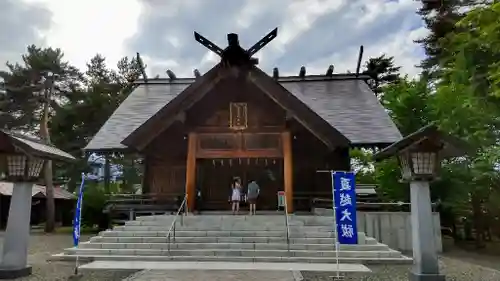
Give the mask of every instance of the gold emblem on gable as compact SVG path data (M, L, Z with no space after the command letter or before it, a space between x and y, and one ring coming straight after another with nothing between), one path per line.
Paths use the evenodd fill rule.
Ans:
M247 128L248 126L248 119L247 121L248 114L247 103L230 103L230 117L229 124L231 129L238 130L242 130Z

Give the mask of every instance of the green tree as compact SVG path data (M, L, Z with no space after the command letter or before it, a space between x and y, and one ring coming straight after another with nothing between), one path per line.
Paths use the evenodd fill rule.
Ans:
M139 64L136 59L129 60L126 56L120 60L117 65L118 72L108 68L105 61L105 58L98 54L90 60L87 65L87 69L84 74L83 86L81 91L73 93L66 103L58 110L56 115L52 119L50 124L54 143L65 150L77 153L81 156L77 164L70 166L64 166L66 169L66 174L70 180L68 185L72 191L75 187L81 173L89 170L87 162L88 155L83 155L79 152L91 139L98 131L119 105L126 98L133 88L132 82L138 78L140 73L140 69Z
M435 1L421 0L422 4L421 8L417 12L423 19L427 28L430 32L427 36L416 41L416 43L422 44L427 57L422 61L420 65L427 74L433 79L439 77L438 71L440 70L440 61L445 55L444 53L446 49L441 42L443 38L457 30L456 23L466 15L466 11L484 3L492 2L493 1L481 0L441 0Z
M383 54L379 57L371 58L366 62L365 69L362 73L369 75L371 79L367 81L369 85L376 95L379 96L382 91L382 87L387 84L395 82L399 80L400 76L399 72L401 67L395 66L394 57Z
M441 76L431 105L437 122L442 129L462 138L468 141L474 149L466 158L450 163L447 168L454 178L447 181L454 184L455 194L461 194L460 198L455 198L452 202L458 206L455 211L466 205L472 216L476 233L477 246L482 248L484 239L483 234L488 227L486 223L486 213L495 212L492 206L498 205L498 195L498 172L495 168L499 162L498 154L500 98L497 94L498 84L496 78L500 73L498 66L500 34L500 24L497 19L500 14L500 2L473 9L463 19L458 22L458 28L440 42L446 47L446 51L441 59Z
M429 106L431 99L431 92L426 80L422 79L416 80L410 80L407 76L398 81L383 88L384 94L380 101L389 112L389 114L396 125L403 135L405 136L417 130L433 121L431 110Z
M63 53L60 49L46 48L40 48L33 45L27 47L27 53L22 56L23 64L7 64L8 71L1 72L0 76L4 81L6 91L4 109L16 118L9 120L8 126L18 129L24 129L32 132L37 129L40 137L47 144L51 143L50 134L48 124L50 118L60 107L65 98L78 88L81 76L78 70L63 59ZM53 189L53 181L52 161L47 161L44 167L44 183L46 187L47 217L45 232L52 232L55 227L55 211Z
M405 136L413 132L430 123L433 119L429 106L431 99L431 94L426 80L411 80L406 76L394 82L386 85L381 89L384 93L380 98L381 103L387 109L389 114L401 133ZM410 200L408 186L399 182L401 176L397 161L394 159L390 159L374 164L376 172L374 178L379 188L378 193L386 200L394 202L400 201L407 202Z

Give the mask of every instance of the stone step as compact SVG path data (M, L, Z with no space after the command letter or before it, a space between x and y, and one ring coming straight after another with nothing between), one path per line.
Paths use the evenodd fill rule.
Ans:
M196 222L198 223L176 221L176 226L184 226L190 228L211 228L215 227L219 228L222 227L226 228L235 227L248 227L277 228L285 228L286 224L283 222L280 223L276 222L265 222L267 223L255 222L255 223L247 221L237 222ZM124 226L159 226L170 227L173 223L170 221L126 221ZM294 223L290 222L288 227L301 227L305 225L298 223ZM317 225L320 226L329 226L334 224L330 223L326 225Z
M56 261L73 261L77 258L82 261L104 261L108 260L113 261L197 261L201 262L206 261L211 261L244 262L280 262L303 263L326 263L335 264L337 260L341 263L352 263L375 264L410 264L414 261L412 259L404 256L396 257L380 258L341 257L337 258L331 257L268 257L259 256L255 257L231 256L155 256L118 255L113 255L65 254L56 254L51 257L50 260Z
M288 245L287 243L176 243L170 243L170 247L168 243L97 243L85 242L79 244L78 248L85 249L158 249L164 250L169 248L172 249L182 249L186 250L197 249L236 249L249 250L253 249L260 250L288 250L288 246L292 250L303 250L326 251L336 250L334 244L293 244ZM378 243L379 244L365 245L340 245L339 249L349 251L355 250L362 251L386 251L390 250L388 246L384 244Z
M175 231L175 237L250 237L254 236L261 237L286 237L286 231ZM115 237L131 237L135 236L148 237L152 237L167 236L168 231L128 231L109 230L100 232L99 236ZM329 232L324 232L310 231L304 230L306 231L293 231L289 233L289 237L294 238L300 238L304 237L311 238L334 238L335 236L333 231Z
M356 263L389 262L406 263L412 260L360 232L358 234L358 245L340 245L339 250L335 252L335 231L332 217L289 215L289 246L287 242L287 228L285 224L285 218L281 212L275 215L250 216L212 215L192 215L177 217L175 236L175 242L172 236L168 241L167 236L175 216L167 215L140 217L121 226L102 232L88 242L81 243L79 248L64 249L64 253L52 257L59 260L72 260L78 255L81 259L113 261L184 261L199 262L203 261L226 262L286 262L329 263L337 261L336 255L339 255L338 261Z
M208 230L210 231L192 230L176 230L175 233L176 237L219 237L247 237L251 236L264 237L286 237L287 232L283 230L279 231L272 230L266 231L240 230L232 231ZM107 230L100 233L101 236L121 237L140 236L150 237L163 236L167 237L168 230L159 231L153 230L121 230ZM334 238L336 234L332 231L310 231L306 230L289 231L289 237L296 238L306 237L315 238Z
M260 250L230 249L188 249L190 250L179 249L106 249L68 248L64 250L64 254L76 255L108 255L113 256L117 255L153 256L218 256L228 256L232 257L236 256L249 257L303 257L307 258L312 257L327 257L331 258L340 257L352 257L372 259L381 258L396 258L402 256L400 252L392 250L380 251L361 251L357 250L347 251L344 250L334 251L289 250L270 250L264 249Z
M284 216L271 216L267 217L263 216L222 216L222 217L206 215L196 216L188 215L190 216L179 217L175 220L180 224L181 220L184 224L191 225L226 225L239 224L262 225L286 225L286 221ZM127 222L133 226L139 224L154 225L160 224L165 225L170 225L174 220L174 216L148 216L146 217L138 217L132 222ZM293 217L295 216L289 216L288 225L303 225L309 222L308 220L298 220ZM334 224L331 218L329 221L323 221L328 225Z
M255 225L216 226L218 225L206 226L186 226L176 225L175 227L176 231L256 231L266 231L285 232L287 228L284 226L271 226L267 227L258 225L254 226ZM152 226L148 225L126 225L122 226L114 226L112 230L121 231L169 231L171 226L161 225ZM313 226L309 227L299 226L291 226L288 228L290 232L304 231L313 232L329 232L334 231L333 227L325 226Z
M180 216L175 220L178 225L182 221L184 225L193 226L201 226L203 227L216 225L217 226L248 225L283 226L287 225L283 216L226 216L222 218L216 216L206 215L202 215L200 216L184 216L181 221ZM333 217L329 216L322 217L306 216L299 216L289 215L289 226L322 226L333 227L334 224ZM170 226L174 220L174 216L147 216L145 217L139 217L132 221L126 222L127 225L136 225L161 226L166 225Z
M260 221L264 222L277 221L283 222L285 220L285 216L282 212L275 215L248 215L243 213L239 215L208 215L204 214L198 215L185 215L183 216L179 215L176 220L184 219L184 221L194 221L192 222L201 221ZM169 220L171 221L175 219L175 215L155 215L151 216L140 216L136 217L136 220L145 221L152 221ZM300 217L293 215L289 215L289 219ZM297 221L303 221L305 220L297 219ZM314 217L313 215L308 217Z
M276 214L254 215L249 215L243 211L238 215L233 215L229 214L217 215L208 214L194 215L190 214L186 215L180 215L176 217L181 220L181 216L184 220L199 221L197 220L228 221L242 221L246 220L261 221L283 221L285 218L285 214L282 212L276 212ZM332 215L326 215L323 216L319 215L301 215L289 214L288 216L289 220L292 220L304 222L319 222L332 221ZM155 215L137 216L135 220L173 220L176 216L171 214L167 214L165 215Z
M185 223L182 225L178 222L175 226L176 229L183 230L245 230L262 231L266 230L282 231L286 229L286 225L279 225L273 224L269 225L257 224L238 224L228 225L224 224L220 225L216 224L206 225L190 225ZM127 223L124 225L116 226L113 228L121 230L126 229L132 230L149 229L157 229L161 230L165 229L167 230L171 228L171 224L148 223L143 224L139 222L136 224ZM319 231L330 231L334 229L332 225L309 226L297 225L290 225L287 227L291 230L303 229L307 229Z
M252 236L254 237L176 237L176 243L286 243L286 237L258 237ZM140 236L130 237L117 237L97 236L90 239L90 243L163 243L167 243L167 239L165 236L159 237L144 237ZM334 239L330 238L290 238L290 244L324 244L331 245L334 243ZM364 235L359 237L359 244L373 245L378 243L375 238L368 237L364 238Z

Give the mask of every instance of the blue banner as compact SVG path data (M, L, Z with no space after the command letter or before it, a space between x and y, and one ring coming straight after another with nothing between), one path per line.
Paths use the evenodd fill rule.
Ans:
M357 230L356 209L355 174L351 172L336 171L332 173L333 181L333 190L332 190L334 202L334 206L336 213L336 222L338 241L341 244L357 244L358 242Z
M73 225L73 238L74 246L77 247L79 243L80 234L81 220L81 212L83 200L84 183L85 179L85 175L86 174L82 173L81 186L80 184L79 191L77 201L77 203L74 216Z

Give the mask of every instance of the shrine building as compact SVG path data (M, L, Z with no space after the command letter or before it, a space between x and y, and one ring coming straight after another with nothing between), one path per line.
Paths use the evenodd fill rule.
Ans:
M186 197L189 209L218 210L230 209L229 198L232 179L239 176L245 188L249 181L256 180L261 190L258 203L258 209L275 210L277 205L277 191L284 191L289 212L309 208L311 198L332 198L331 184L329 174L317 171L336 170L351 170L349 149L355 147L384 147L401 139L401 134L366 82L370 78L359 73L359 59L357 73L335 74L331 65L325 75L307 75L303 66L297 76L280 76L276 67L270 76L257 67L257 60L251 56L277 36L276 29L248 50L241 48L236 34L228 34L229 46L223 50L199 34L195 33L196 40L220 56L222 60L202 75L195 69L195 78L178 78L169 70L169 78L143 79L134 82L134 89L106 122L86 147L86 151L106 153L118 151L140 154L144 160L143 192L163 198ZM201 193L201 204L195 204L197 192Z

